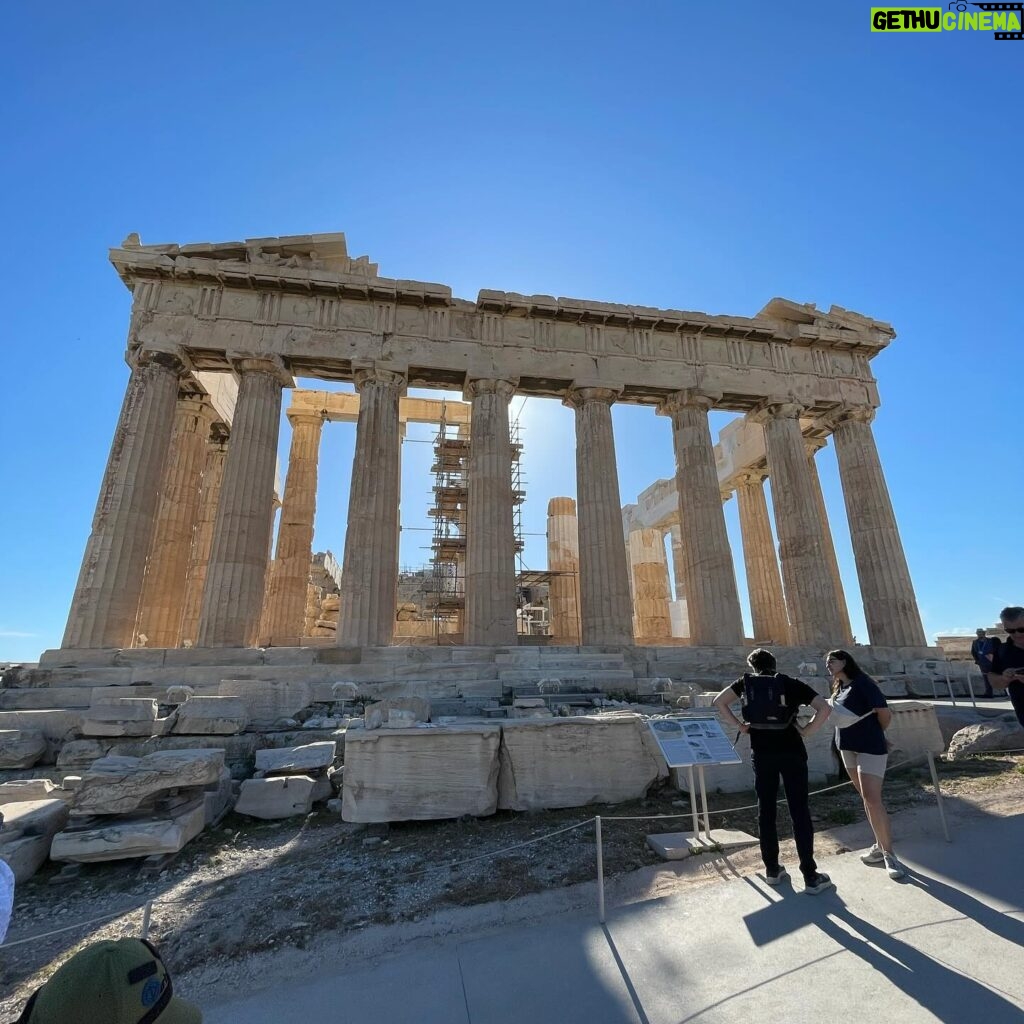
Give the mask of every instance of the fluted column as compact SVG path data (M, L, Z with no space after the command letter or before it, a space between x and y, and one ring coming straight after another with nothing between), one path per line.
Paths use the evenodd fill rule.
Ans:
M345 542L337 639L339 647L389 646L393 638L397 603L400 478L401 474L401 442L398 404L407 384L404 374L381 368L356 369L353 379L360 398Z
M673 569L673 581L675 589L675 596L677 600L685 600L686 596L684 564L681 528L678 523L674 523L669 529L672 553Z
M318 472L318 462L324 413L289 410L287 414L292 430L290 451L278 533L276 556L272 563L264 613L264 630L268 638L297 638L303 635L307 597L311 567Z
M627 555L624 539L611 411L617 392L607 387L574 387L567 393L564 403L575 410L577 498L580 568L581 639L584 645L633 644L632 606Z
M186 368L182 357L171 353L139 351L130 358L132 369L109 457L62 644L62 648L125 648L132 643L147 559L155 530L158 496L170 446L179 378Z
M727 534L707 411L715 404L716 396L689 389L671 395L659 408L660 414L671 416L676 464L676 481L679 494L681 546L691 645L740 645L744 639L742 621L732 557Z
M827 509L815 458L816 452L827 442L823 439L809 442L806 446L812 486L816 499L822 526L825 549L825 557L833 583L837 608L840 616L840 623L844 630L842 643L849 644L853 637L847 605Z
M763 484L764 474L760 472L742 474L737 480L736 490L745 566L755 642L789 644L790 633L781 577L773 540Z
M634 633L637 640L657 641L671 637L671 622L669 608L670 593L667 561L662 531L657 529L641 529L631 531L629 535L629 553L631 574L633 582Z
M190 553L198 509L207 438L216 413L208 396L189 392L179 393L170 449L159 500L156 526L145 575L136 628L138 642L152 648L170 648L179 645L181 623Z
M911 578L871 427L875 411L868 407L845 409L832 418L833 434L870 642L874 645L923 647L926 642Z
M216 422L211 425L206 445L197 517L191 545L185 587L185 596L179 633L181 644L194 645L197 639L204 587L211 550L227 452L229 431L224 423Z
M790 640L793 645L825 647L836 646L846 634L837 605L834 585L826 560L824 535L817 502L814 493L799 421L804 409L795 402L768 402L751 418L763 424L769 474L772 482L772 493L783 583L790 624Z
M556 497L549 500L547 527L548 567L553 574L549 586L549 603L553 638L566 644L577 645L580 641L579 598L579 537L575 501L567 497Z
M512 453L509 429L508 405L518 381L494 379L467 380L464 397L472 403L468 476L466 578L464 641L467 645L499 646L516 644L515 546L511 481Z
M271 527L270 512L274 495L276 461L283 387L292 382L278 357L239 355L232 360L241 378L225 465L202 603L198 641L201 647L242 647L255 645L265 588Z

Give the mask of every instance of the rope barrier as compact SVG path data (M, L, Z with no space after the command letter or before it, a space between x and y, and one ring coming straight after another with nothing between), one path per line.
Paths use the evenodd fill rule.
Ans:
M143 909L145 904L89 920L83 921L57 929L14 941L9 941L0 945L0 951L60 934L93 924L108 921L131 914Z

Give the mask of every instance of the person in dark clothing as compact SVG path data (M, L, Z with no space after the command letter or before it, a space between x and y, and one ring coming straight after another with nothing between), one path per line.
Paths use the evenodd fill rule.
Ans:
M998 641L994 638L987 638L985 629L979 627L976 631L976 638L972 643L970 651L972 658L981 672L984 685L983 697L991 699L995 696L989 678L989 674L992 670L992 654Z
M1000 618L1003 627L1007 634L1007 640L996 647L992 656L992 667L990 678L992 685L995 689L1007 691L1019 723L1024 727L1024 606L1008 606L1001 611Z
M802 738L818 730L830 713L829 705L811 687L797 679L776 672L776 660L770 652L757 648L746 659L751 671L720 692L713 703L728 728L730 724L749 736L758 805L760 849L765 868L766 882L777 886L788 874L779 861L779 844L777 828L777 801L780 776L784 787L806 893L815 894L833 886L829 876L818 871L813 854L814 831L809 808L807 754ZM801 731L796 724L798 709L809 704L815 711L815 717ZM743 700L742 721L733 713L731 706L738 699Z

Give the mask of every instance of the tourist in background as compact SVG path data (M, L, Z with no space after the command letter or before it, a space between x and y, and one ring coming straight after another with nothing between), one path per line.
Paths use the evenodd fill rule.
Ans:
M982 695L985 698L994 698L994 692L988 675L992 670L992 655L998 642L997 638L986 638L986 629L980 628L976 630L976 637L971 646L971 656L981 672L984 686L984 691Z
M862 801L875 838L874 845L860 857L865 864L884 864L890 877L894 879L904 878L906 872L893 851L889 817L882 801L882 786L887 765L888 747L884 732L892 721L892 714L877 683L861 670L852 656L844 650L833 650L827 655L826 668L832 678L831 703L836 713L836 742L845 768Z
M833 886L829 876L818 871L813 854L814 831L809 808L807 754L802 738L819 729L830 712L827 703L806 683L776 671L776 659L770 652L758 648L746 659L752 671L721 691L714 700L714 705L723 720L749 735L758 806L760 848L768 883L777 887L788 875L779 862L779 844L777 828L777 806L779 779L783 782L806 894L815 894ZM797 728L796 719L800 706L814 707L815 716L802 731ZM738 699L742 701L743 721L737 718L729 706Z
M996 647L992 654L991 683L996 689L1007 691L1019 723L1024 727L1024 606L1008 606L1001 611L1000 618L1003 627L1007 634L1007 640L1001 644L996 641Z

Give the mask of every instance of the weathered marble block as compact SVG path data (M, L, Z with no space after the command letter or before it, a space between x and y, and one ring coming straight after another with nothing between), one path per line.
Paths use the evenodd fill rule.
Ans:
M29 801L33 801L57 799L70 799L70 794L54 784L50 779L44 778L13 780L0 784L0 805Z
M0 769L10 769L29 768L35 765L45 753L47 748L46 740L41 732L29 731L17 729L0 729Z
M499 807L503 809L526 810L583 806L590 803L614 803L641 797L662 772L661 764L644 740L645 724L636 715L609 715L542 720L518 720L505 723L502 730L498 787Z
M244 780L234 812L264 819L280 819L309 813L315 800L317 781L310 777L301 775L291 775L280 777Z
M387 698L367 706L364 711L364 720L365 728L373 730L390 724L391 712L406 712L411 714L413 722L429 722L431 714L431 704L426 698L415 696Z
M110 756L97 760L82 776L82 780L75 793L74 808L76 812L99 814L125 814L136 810L156 795L169 789L207 786L219 780L224 763L224 752L220 749L201 750L166 750L153 753L141 758Z
M299 774L327 769L332 765L336 755L336 744L330 740L300 746L257 750L255 756L256 770L271 775L292 773Z
M353 822L375 822L455 818L465 814L480 816L493 814L497 807L498 752L501 730L498 724L407 729L350 730L346 736L342 819Z
M235 735L242 732L249 723L249 714L245 703L241 698L226 696L200 696L191 698L178 707L177 718L172 731L176 734L207 735Z
M251 723L271 723L283 718L290 717L310 704L312 700L311 688L308 682L286 680L224 679L219 683L218 691L221 696L232 696L240 698L246 706Z
M110 749L110 743L95 739L69 741L62 746L57 758L57 767L68 771L88 768L98 759L106 756Z
M141 857L177 852L201 832L205 824L206 804L200 797L193 805L170 819L115 819L108 825L80 830L61 832L54 837L50 852L51 859L58 861L83 862L97 862Z
M111 700L106 698L83 712L82 732L84 736L148 736L153 734L158 715L158 705L156 700L145 698L127 698Z
M69 815L69 807L64 799L20 800L14 803L5 803L0 795L0 806L4 819L4 827L0 834L0 858L7 862L15 876L15 882L20 883L31 877L47 859L53 837L66 825ZM9 842L5 839L5 835L11 837Z

